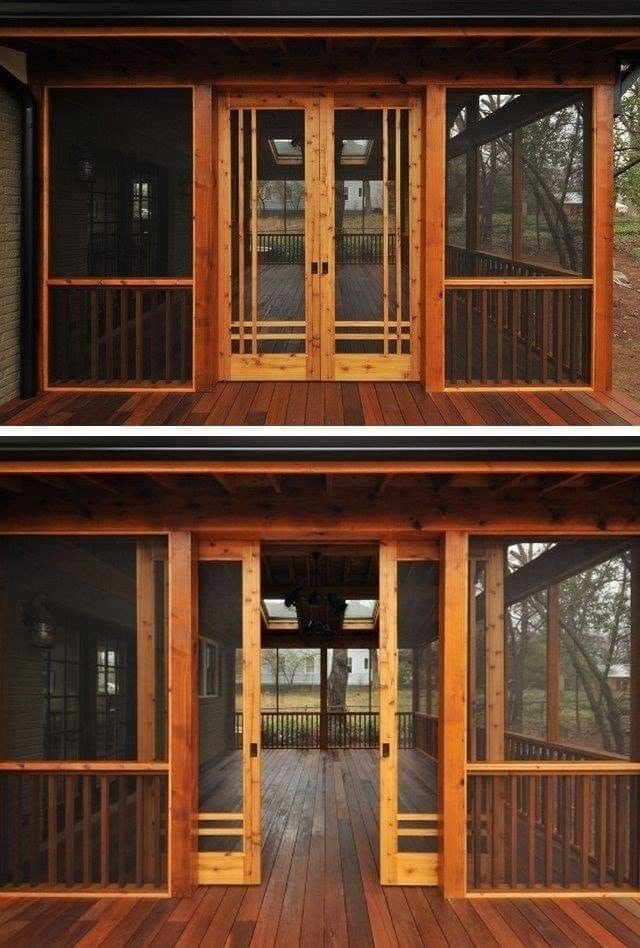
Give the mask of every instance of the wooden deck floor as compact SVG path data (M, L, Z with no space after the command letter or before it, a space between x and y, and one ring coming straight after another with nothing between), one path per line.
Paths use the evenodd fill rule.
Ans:
M221 382L205 393L157 392L115 393L63 392L51 391L27 400L15 399L0 407L0 424L5 425L329 425L509 425L640 425L640 404L619 391L604 393L568 392L486 392L425 393L418 383L330 382Z
M605 946L640 946L640 903L629 900L519 899L445 902L434 889L381 887L377 880L377 765L374 751L282 751L265 752L263 883L255 887L200 887L190 899L109 899L3 900L0 904L0 943L18 946L168 946L323 946L457 946Z

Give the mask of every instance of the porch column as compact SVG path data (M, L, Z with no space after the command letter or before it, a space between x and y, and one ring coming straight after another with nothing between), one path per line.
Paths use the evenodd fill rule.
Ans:
M326 749L328 745L328 709L327 705L328 697L328 683L327 679L328 665L328 651L326 647L320 648L320 717L319 740L320 749Z
M504 549L501 543L487 546L486 564L485 599L486 633L485 647L486 665L486 760L494 762L503 761L505 756L505 623L504 600Z
M558 584L548 587L547 594L547 716L547 741L553 743L558 741L559 733L559 694L560 640L559 617L559 589Z
M169 533L168 556L169 594L169 745L170 803L168 883L170 894L175 897L190 896L195 883L194 870L196 844L194 813L198 811L198 787L197 626L197 543L190 532Z
M155 759L156 749L156 720L155 707L156 685L156 624L154 562L154 539L144 539L137 542L136 558L137 634L136 648L137 700L137 759L143 761L151 761Z
M422 232L425 251L425 310L421 335L423 384L426 391L443 391L445 384L445 356L444 343L445 337L444 278L446 175L446 88L442 85L429 84L426 89L425 110L425 146L423 150L423 180L425 184L425 212Z
M439 774L440 806L442 822L440 861L440 884L444 898L459 898L465 895L467 838L466 819L467 806L466 793L467 720L466 711L468 615L468 535L460 531L447 531L444 536L441 555L442 575L440 591L440 624L442 640L440 721L441 729Z
M593 129L592 142L585 141L585 149L591 148L593 215L593 255L594 297L592 308L594 363L592 369L592 380L594 388L599 391L606 391L612 386L613 293L613 233L614 153L613 130L614 95L613 83L596 85L593 92Z

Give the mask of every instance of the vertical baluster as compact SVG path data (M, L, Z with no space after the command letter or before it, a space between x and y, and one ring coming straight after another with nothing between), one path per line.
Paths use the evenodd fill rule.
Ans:
M143 799L143 778L139 776L134 777L135 785L136 834L136 885L141 886L145 880L144 873L145 843L144 835L145 803Z
M624 814L627 810L626 782L624 776L620 775L612 778L615 786L615 804L612 808L614 812L615 843L614 860L614 876L616 888L621 888L625 882L625 853L626 847Z
M75 878L75 775L67 775L63 778L64 782L64 812L65 866L65 884L69 886L73 885Z
M498 384L502 383L504 370L503 361L503 344L504 322L504 308L505 296L504 291L498 290L495 292L496 308L496 366L495 379Z
M32 885L37 885L40 880L41 863L40 854L40 849L42 838L42 816L41 801L42 775L35 773L31 775L31 810L29 826L29 840L30 856L29 860L30 870L30 881Z
M113 354L113 296L107 287L104 291L105 309L105 372L107 381L113 381L114 377Z
M488 377L487 371L488 369L488 343L489 321L489 297L490 291L485 288L479 290L481 302L480 308L481 328L481 365L480 374L481 382L486 384Z
M58 834L57 819L57 780L55 772L47 775L48 793L47 811L48 861L48 883L51 888L55 887L57 883L58 872L57 867L58 843L57 838Z
M127 830L126 807L127 785L127 777L122 775L117 778L117 791L118 795L117 812L118 862L118 881L120 885L124 885L127 881L127 855L126 851L127 843Z
M520 382L518 366L518 339L521 322L522 295L520 290L513 290L510 295L510 314L511 336L511 379L513 383Z
M134 291L135 347L135 363L136 381L141 382L143 378L143 353L144 337L142 296L143 290L137 287Z
M591 844L592 806L591 801L592 779L589 775L585 775L579 778L581 785L581 812L580 835L580 848L581 884L582 888L587 888L589 884L589 875Z
M128 318L129 296L129 289L123 286L120 291L120 377L123 382L128 381L130 377L129 366L129 322Z
M87 300L88 289L80 290L81 298L75 312L75 333L74 337L75 353L75 380L80 381L86 378L86 374L83 370L86 354L83 335L85 313L88 311Z
M99 377L99 352L98 345L99 341L98 318L98 291L96 287L92 287L89 291L90 297L90 359L91 363L90 378L92 382L96 382Z
M22 782L20 773L9 774L9 785L11 789L9 797L9 815L11 830L11 843L10 848L12 863L12 881L14 886L19 886L22 882L22 834L21 830L22 818L22 805L21 798Z
M473 307L476 294L476 290L468 290L465 292L466 300L466 340L465 363L465 379L469 384L473 379L473 346L474 342L473 325Z
M536 883L536 852L537 830L537 802L536 798L537 788L536 778L532 775L530 775L527 782L527 852L528 856L527 865L528 887L533 888Z
M167 289L165 295L164 307L165 325L164 356L164 377L167 382L172 380L171 354L172 348L172 314L171 310L172 304L172 291Z
M102 886L105 887L109 885L110 872L110 838L109 815L109 778L106 774L99 777L100 793L100 881Z
M554 880L554 865L553 861L554 851L554 837L557 787L558 778L555 774L544 777L545 797L545 884L547 888L552 888Z
M93 777L90 775L83 775L81 779L82 783L82 879L84 886L90 886L93 880L92 861L93 852L92 845L92 785Z

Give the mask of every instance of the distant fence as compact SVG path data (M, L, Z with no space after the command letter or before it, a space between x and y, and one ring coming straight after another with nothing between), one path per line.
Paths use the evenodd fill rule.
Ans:
M370 234L346 233L335 237L336 264L381 264L383 253L383 234ZM303 264L305 253L305 234L261 233L258 237L258 255L260 263L283 264ZM395 235L388 235L388 254L391 263L395 258Z

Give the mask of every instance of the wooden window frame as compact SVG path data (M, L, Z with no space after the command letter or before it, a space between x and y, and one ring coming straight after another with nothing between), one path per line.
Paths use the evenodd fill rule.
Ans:
M212 354L209 346L213 273L212 232L214 194L213 167L214 120L211 85L167 80L161 81L144 80L136 81L130 78L125 81L111 79L102 83L77 81L53 82L42 87L42 135L40 181L40 217L42 222L40 264L40 331L38 345L40 372L40 386L43 391L88 392L194 392L210 387L212 376ZM103 90L108 89L184 89L190 91L192 132L191 213L192 268L190 277L109 277L55 278L50 274L51 92L61 89ZM155 383L92 384L80 385L53 384L50 379L50 292L53 287L94 287L191 289L191 384L162 385Z
M424 177L426 184L426 220L428 224L424 239L425 257L425 319L424 386L427 391L464 392L483 391L605 391L611 388L612 376L613 238L613 125L614 82L568 80L566 84L533 78L526 81L499 80L496 76L476 77L426 84L426 165ZM590 140L585 137L585 155L591 165L590 277L527 278L515 277L447 277L445 269L446 234L446 143L447 139L446 100L447 90L471 90L483 85L504 85L513 90L571 88L591 94ZM445 352L445 295L449 288L479 289L488 287L504 289L547 288L570 289L591 289L591 307L590 382L586 385L528 385L524 384L478 385L448 385L446 381Z

